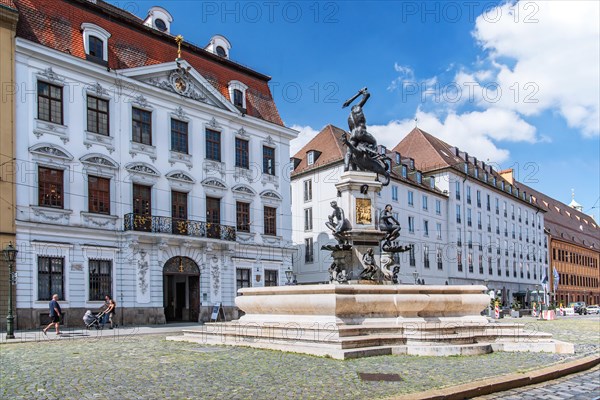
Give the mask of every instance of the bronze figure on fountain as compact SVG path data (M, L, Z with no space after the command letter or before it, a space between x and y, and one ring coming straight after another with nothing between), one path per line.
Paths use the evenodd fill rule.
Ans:
M355 170L368 171L373 172L379 175L381 182L384 186L388 185L390 181L390 170L389 172L390 159L384 154L378 154L377 147L377 140L367 131L365 114L363 112L363 107L371 96L366 87L365 87L343 104L343 108L347 107L359 97L362 97L358 104L354 105L351 109L348 119L348 124L350 132L350 136L349 140L346 133L342 135L342 142L347 146L347 150L344 161L344 171Z
M322 246L322 249L334 251L335 250L348 250L352 247L348 243L347 239L344 237L344 233L352 229L350 222L345 217L343 209L339 207L336 201L331 201L330 205L333 209L332 214L328 216L328 220L325 224L332 232L333 237L338 241L338 245L326 245Z

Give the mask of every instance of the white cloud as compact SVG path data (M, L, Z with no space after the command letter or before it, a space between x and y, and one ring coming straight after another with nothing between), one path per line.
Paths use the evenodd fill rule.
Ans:
M476 111L460 114L450 112L443 119L434 113L418 110L416 114L417 124L421 129L434 135L445 142L458 147L483 160L499 163L507 160L509 156L508 150L499 148L494 141L535 142L536 128L521 119L514 111L493 108L483 111ZM407 135L415 126L415 119L394 120L385 125L373 125L368 127L369 131L376 137L379 143L391 149Z
M387 88L389 91L393 91L404 86L405 84L414 82L415 78L414 71L410 67L401 65L395 62L394 67L395 71L398 72L398 77L393 80Z
M485 107L500 107L516 111L523 115L536 115L547 110L557 111L566 120L569 126L581 130L586 137L600 134L600 22L598 18L600 11L600 3L591 1L554 1L528 2L506 3L478 17L473 35L488 53L489 69L475 72L474 76L481 82L493 80L499 84L501 93L497 102L486 104L486 100L480 97L479 105Z
M378 142L390 149L394 147L415 127L415 123L423 130L432 134L451 145L456 146L483 160L499 163L506 161L509 156L508 150L501 148L495 143L499 141L522 142L533 143L537 141L536 136L536 128L522 119L514 111L497 108L493 108L483 111L476 111L459 114L451 112L442 117L433 112L425 112L418 109L414 118L399 120L394 120L385 125L368 125L368 131L375 136ZM321 131L308 126L294 125L290 128L300 131L299 137L291 141L291 155L295 154Z
M315 130L309 126L305 126L293 125L289 128L299 131L298 137L290 142L290 156L294 155L313 138L321 131L319 130Z

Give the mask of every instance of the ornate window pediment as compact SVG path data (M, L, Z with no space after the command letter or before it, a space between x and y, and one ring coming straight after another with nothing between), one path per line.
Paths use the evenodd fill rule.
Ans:
M219 179L215 178L208 178L204 180L203 179L202 184L203 186L207 186L215 189L226 190L227 188L226 184L224 182Z
M166 174L166 178L168 179L180 181L188 183L194 183L195 181L191 176L182 171L177 170L179 171L173 171Z
M253 189L248 186L240 184L241 185L237 185L232 188L232 192L248 196L254 196L256 193Z
M118 163L108 157L101 154L94 153L96 154L92 154L86 155L80 158L81 163L85 165L113 169L118 169Z
M66 79L62 76L53 71L52 67L48 67L42 72L37 73L38 80L39 79L60 85L64 85Z
M151 176L158 177L161 175L158 171L148 164L144 163L131 163L125 166L126 170L132 173L149 175Z
M33 146L29 148L30 153L38 156L42 156L49 157L53 159L57 159L65 161L72 161L73 157L70 153L58 146L48 143L42 143Z
M261 192L260 196L261 198L273 201L278 201L278 202L282 201L282 196L276 192L272 190L266 190L262 192Z

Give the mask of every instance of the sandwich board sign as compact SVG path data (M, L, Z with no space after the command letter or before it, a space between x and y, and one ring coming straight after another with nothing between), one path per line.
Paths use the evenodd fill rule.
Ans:
M215 322L218 321L219 317L224 320L224 312L222 308L221 302L218 302L214 304L210 320Z

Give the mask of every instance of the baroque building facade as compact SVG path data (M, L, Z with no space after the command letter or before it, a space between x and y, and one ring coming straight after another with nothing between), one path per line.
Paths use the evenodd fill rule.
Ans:
M282 284L292 261L289 183L284 178L284 166L288 164L289 142L297 133L283 125L268 86L269 77L230 60L231 45L225 37L216 34L205 48L196 47L171 33L172 16L163 8L153 6L145 20L104 2L16 0L19 17L16 44L16 80L22 100L17 103L16 156L19 168L17 175L16 240L18 244L17 323L19 329L40 326L47 315L47 302L53 293L59 294L68 324L78 325L86 309L100 308L107 293L118 302L118 321L125 324L207 320L214 305L221 304L228 319L237 316L234 300L239 287Z
M388 204L392 205L394 213L402 228L398 244L413 244L413 250L399 255L400 272L399 276L401 283L450 284L484 284L496 292L505 307L516 301L524 305L531 302L531 295L548 272L548 247L544 229L544 211L532 203L531 194L510 183L489 165L415 127L392 151L379 147L391 160L392 180L377 197L376 209L380 211ZM344 131L329 125L293 157L292 185L294 241L303 250L297 268L298 282L320 282L328 280L328 269L331 261L318 249L333 238L324 226L330 211L329 202L336 199L335 185L343 169L343 149L339 139Z

